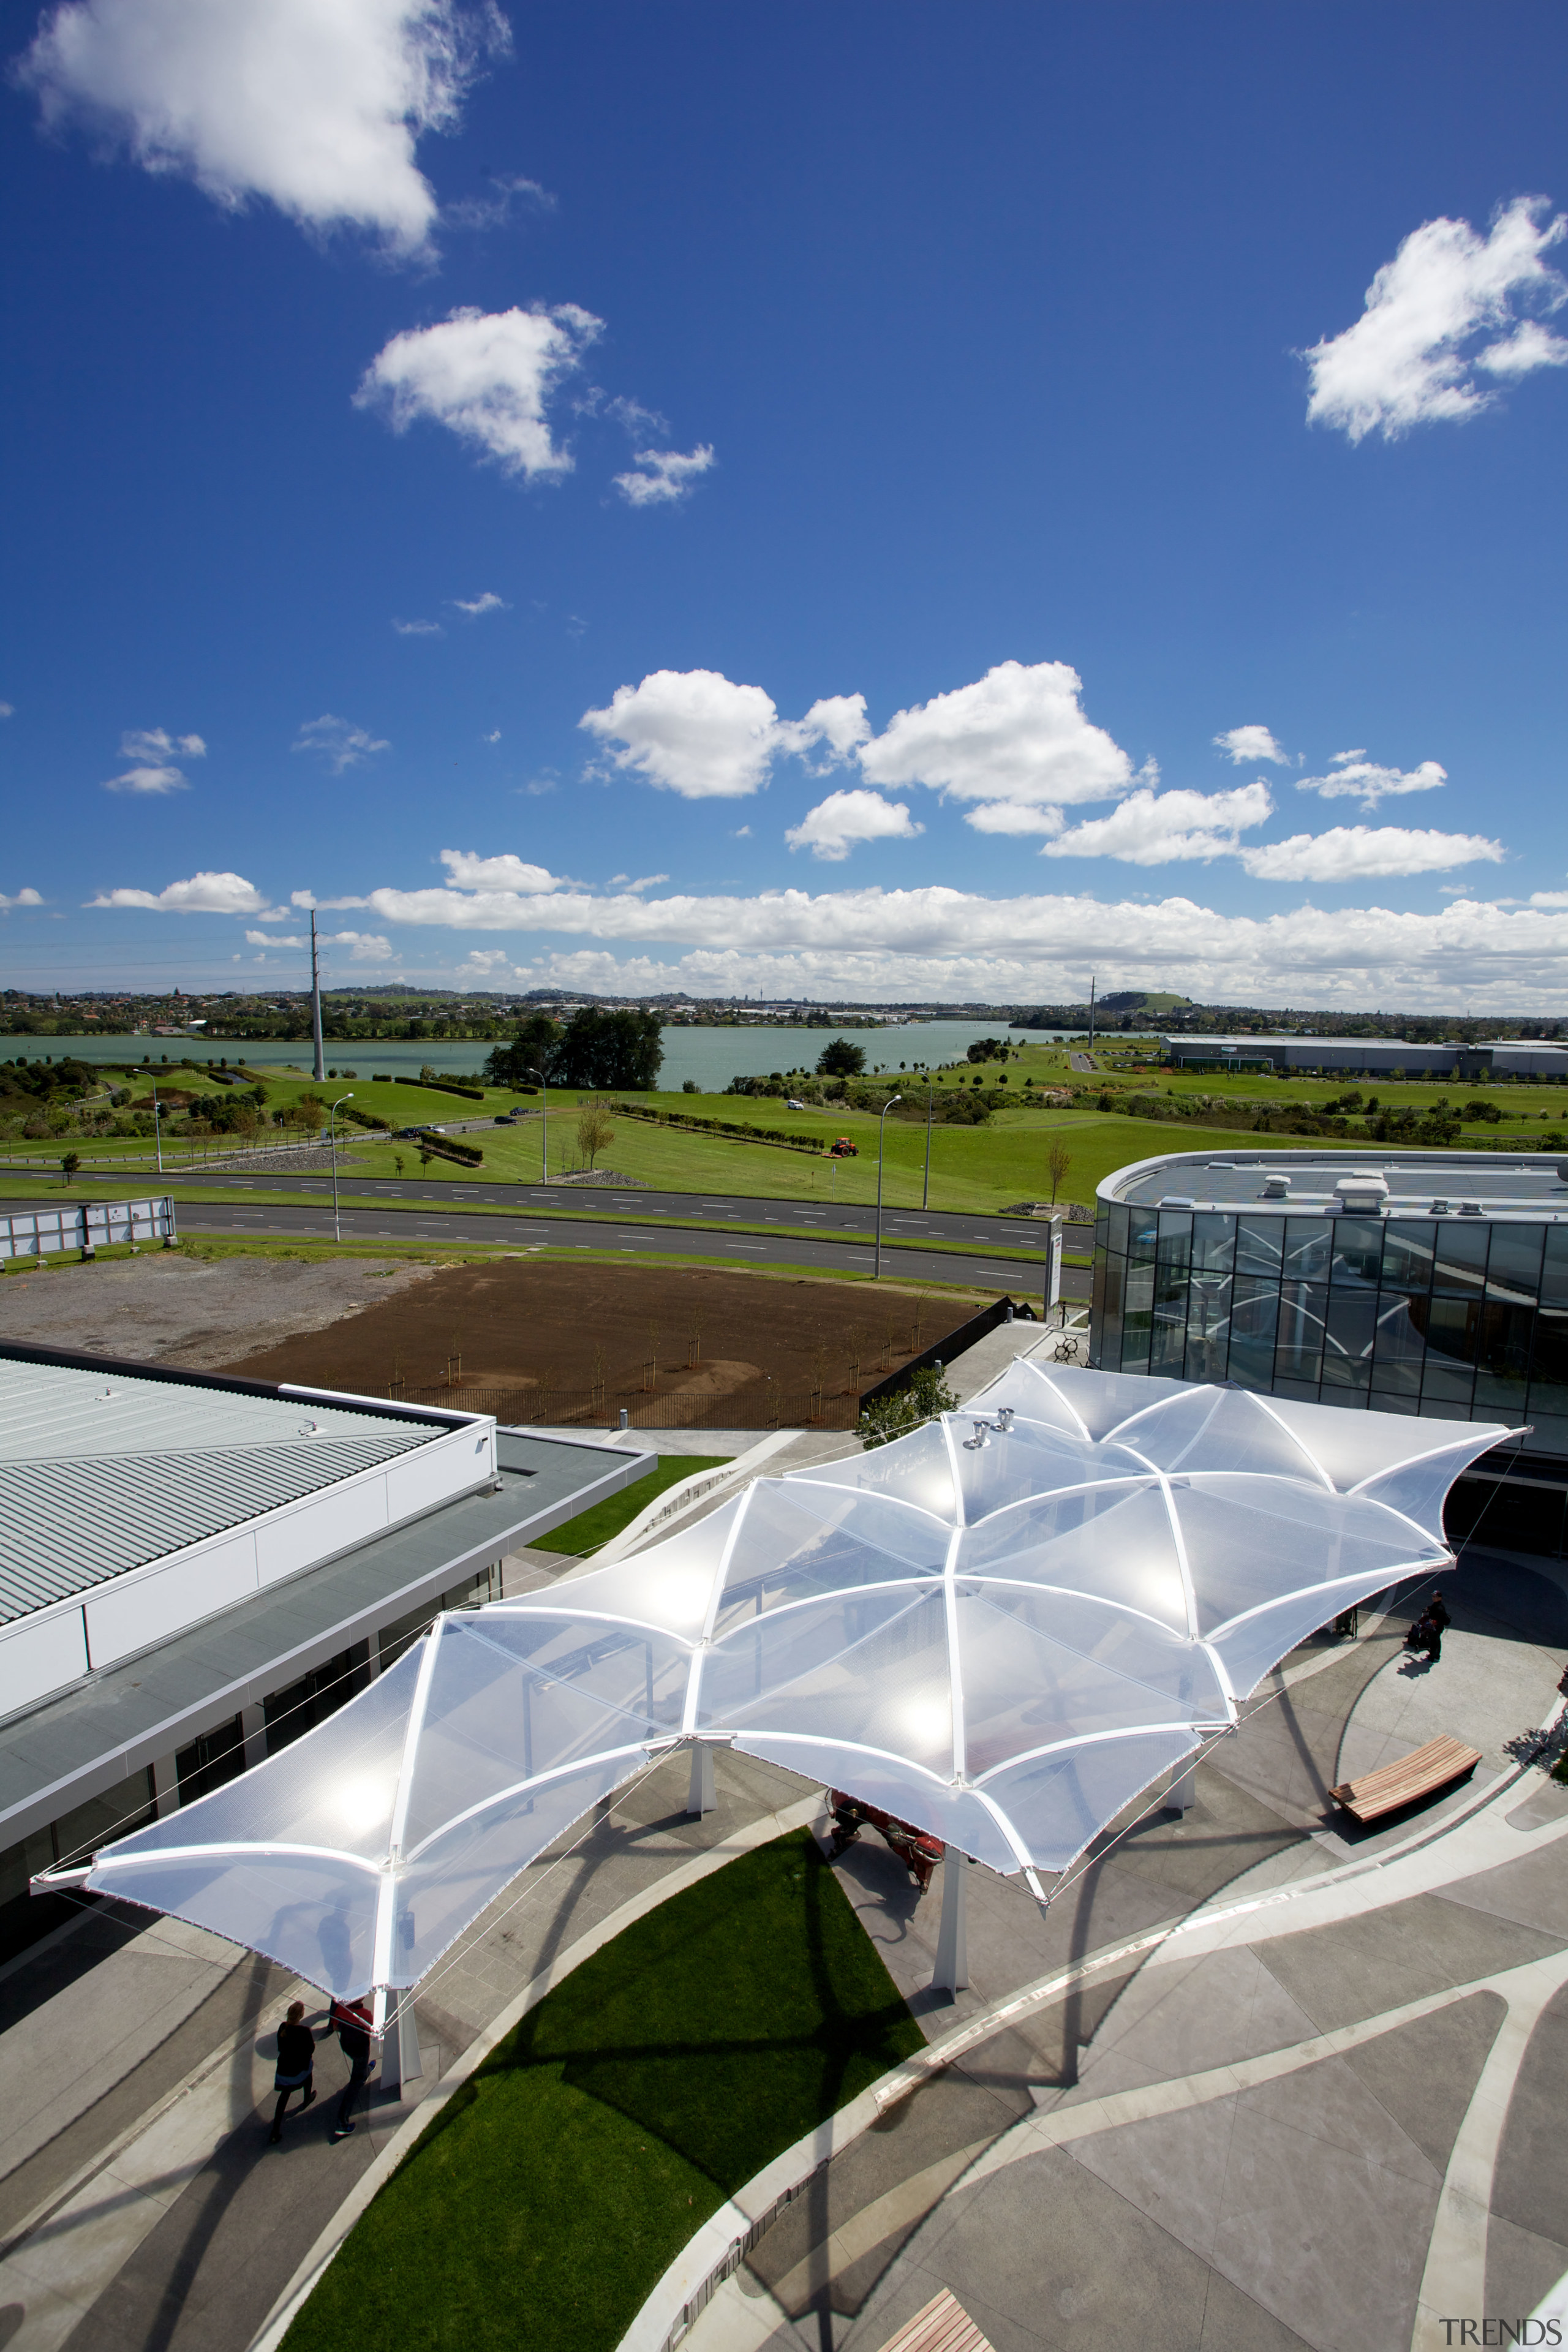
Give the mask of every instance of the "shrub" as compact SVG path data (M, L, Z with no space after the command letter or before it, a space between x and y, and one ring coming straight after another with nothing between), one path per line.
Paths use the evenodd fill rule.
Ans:
M906 1434L941 1412L956 1410L959 1400L946 1383L938 1366L915 1369L899 1389L866 1403L859 1417L857 1431L867 1451Z

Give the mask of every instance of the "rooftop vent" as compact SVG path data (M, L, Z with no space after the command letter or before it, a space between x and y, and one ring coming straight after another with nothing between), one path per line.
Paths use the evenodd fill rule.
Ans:
M1376 1171L1342 1175L1334 1184L1334 1192L1342 1210L1356 1213L1376 1213L1387 1202L1390 1188L1382 1173Z
M1262 1190L1261 1198L1275 1200L1288 1199L1289 1195L1290 1182L1289 1176L1281 1174L1266 1177Z
M1483 1203L1479 1201L1462 1201L1459 1205L1459 1214L1467 1216L1480 1216L1483 1213Z

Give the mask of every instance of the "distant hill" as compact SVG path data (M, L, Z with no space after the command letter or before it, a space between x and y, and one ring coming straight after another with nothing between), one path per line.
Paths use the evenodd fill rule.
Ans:
M1099 1000L1100 1008L1107 1012L1119 1013L1139 1012L1152 1014L1168 1013L1191 1005L1192 1000L1181 994L1125 990L1110 993Z

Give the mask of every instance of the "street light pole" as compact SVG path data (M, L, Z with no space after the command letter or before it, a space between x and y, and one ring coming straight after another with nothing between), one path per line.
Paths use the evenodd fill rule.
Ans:
M160 1109L158 1099L156 1079L150 1068L146 1073L152 1082L157 1169L160 1173L164 1172L162 1148Z
M342 1237L339 1207L339 1195L334 1129L335 1112L342 1103L353 1098L352 1090L331 1105L329 1113L329 1149L331 1167L335 1238L341 1243Z
M879 1161L876 1220L876 1238L874 1279L879 1279L881 1264L882 1229L883 1157L885 1141L885 1120L888 1110L902 1099L901 1095L895 1095L883 1106L879 1120Z
M548 1085L542 1069L530 1066L527 1073L540 1077L542 1099L542 1184L548 1186Z
M923 1187L922 1192L922 1212L929 1208L929 1187L931 1162L932 1112L934 1090L934 1076L928 1071L928 1113Z

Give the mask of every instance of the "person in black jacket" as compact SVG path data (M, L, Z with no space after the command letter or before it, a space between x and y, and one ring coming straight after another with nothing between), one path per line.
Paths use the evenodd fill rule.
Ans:
M1423 1645L1429 1662L1434 1664L1440 1661L1442 1635L1451 1624L1452 1620L1440 1591L1435 1591L1423 1615L1422 1625L1426 1637Z
M274 2086L279 2095L269 2137L273 2145L282 2140L281 2121L294 2090L302 2090L301 2114L317 2097L313 2083L314 2036L304 2021L304 2004L297 2000L289 2006L284 2022L278 2028L278 2054Z
M363 2000L349 2004L334 2000L331 2008L328 2031L336 2031L342 2050L350 2062L351 2074L340 2099L335 2122L329 2137L335 2142L356 2129L352 2112L372 2065L371 2017Z

